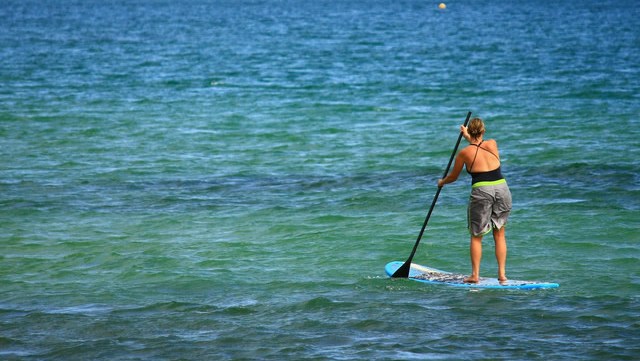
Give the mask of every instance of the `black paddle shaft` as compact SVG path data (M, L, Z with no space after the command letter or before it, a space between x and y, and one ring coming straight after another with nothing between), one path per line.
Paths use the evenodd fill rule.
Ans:
M412 251L408 259L401 267L397 269L391 277L396 278L408 278L411 264L413 258L417 250L420 241L423 235L431 215L435 206L437 202L438 197L442 189L442 186L439 186L423 224L419 234ZM460 143L463 136L461 131L456 143L445 171L443 177L446 177L448 173ZM469 120L472 113L469 110L463 126L467 126Z

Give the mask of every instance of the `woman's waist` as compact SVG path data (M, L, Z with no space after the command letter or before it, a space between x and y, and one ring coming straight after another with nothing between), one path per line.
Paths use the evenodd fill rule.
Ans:
M496 182L504 180L500 167L493 170L484 172L469 172L472 178L472 185L482 182Z

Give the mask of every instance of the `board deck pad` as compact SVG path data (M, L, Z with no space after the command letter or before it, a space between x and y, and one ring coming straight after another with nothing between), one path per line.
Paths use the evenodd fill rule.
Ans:
M507 289L532 289L555 288L559 287L559 284L555 283L535 281L509 280L501 283L497 278L489 278L481 277L478 283L464 283L464 279L466 275L448 272L430 267L412 263L409 272L409 279L430 284L454 286L455 287L478 288ZM388 276L392 276L398 268L402 266L404 262L395 261L388 263L385 267L385 271Z

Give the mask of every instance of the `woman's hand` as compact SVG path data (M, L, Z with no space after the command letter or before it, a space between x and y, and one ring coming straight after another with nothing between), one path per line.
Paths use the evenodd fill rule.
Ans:
M440 187L440 188L444 186L445 182L444 184L444 179L439 179L437 183L438 183L438 187Z
M460 130L464 138L468 141L470 141L470 136L468 132L467 127L463 125L461 125L460 128Z

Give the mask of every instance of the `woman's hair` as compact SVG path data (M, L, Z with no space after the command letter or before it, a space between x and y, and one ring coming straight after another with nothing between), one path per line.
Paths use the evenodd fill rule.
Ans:
M482 119L476 117L471 120L469 124L467 129L470 136L474 138L477 138L481 136L485 132L485 128L484 123Z

